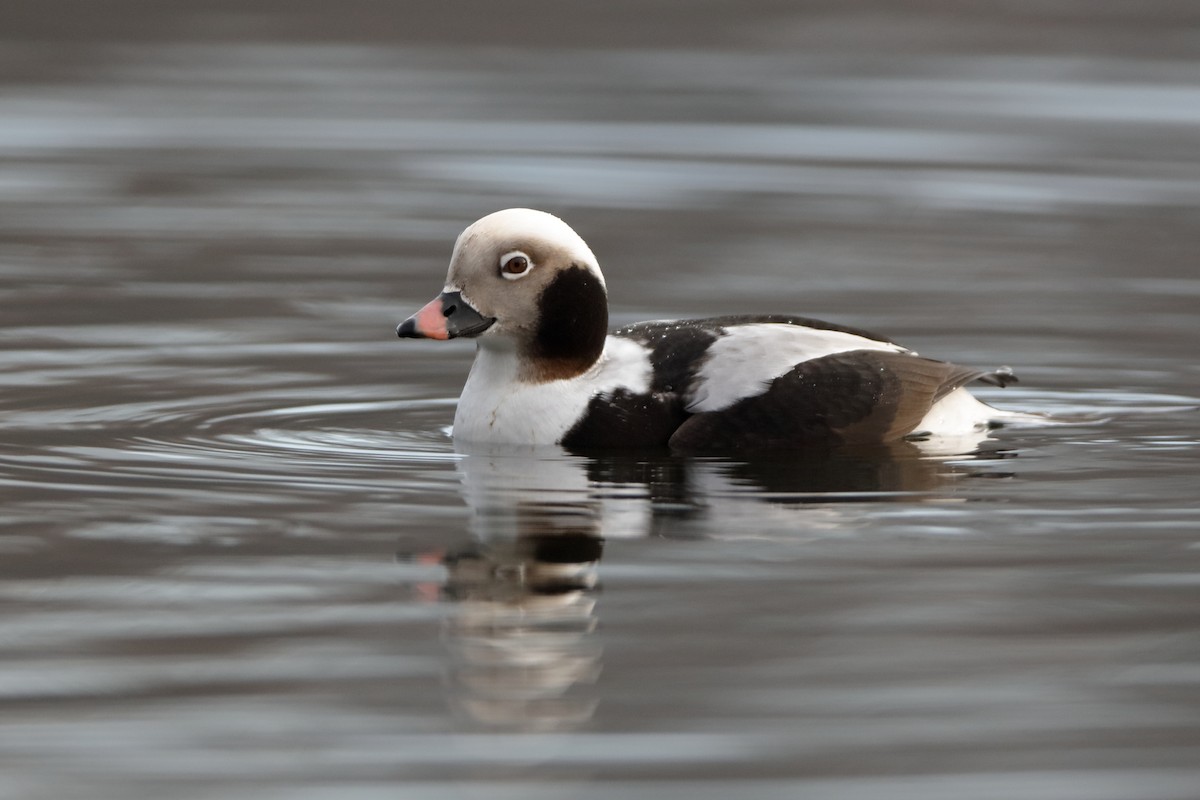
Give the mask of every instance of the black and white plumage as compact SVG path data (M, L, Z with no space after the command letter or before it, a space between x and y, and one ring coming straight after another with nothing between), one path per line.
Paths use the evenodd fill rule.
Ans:
M842 443L879 443L922 434L961 435L1022 414L995 409L973 398L963 386L975 380L1002 386L1016 379L1007 369L977 370L924 358L886 338L856 329L788 315L731 316L692 320L643 322L608 333L607 293L597 260L583 240L566 224L552 215L527 209L509 209L486 216L466 229L456 242L444 292L397 328L400 337L444 339L466 336L477 340L477 355L461 395L454 422L454 438L470 442L566 446L577 449L664 446L687 451L806 447Z

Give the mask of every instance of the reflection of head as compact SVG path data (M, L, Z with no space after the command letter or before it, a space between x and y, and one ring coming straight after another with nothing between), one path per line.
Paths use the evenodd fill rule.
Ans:
M445 636L452 660L448 673L452 706L466 719L477 724L527 730L558 729L577 726L591 717L597 700L581 688L594 683L600 671L600 645L594 641L596 565L600 557L602 541L589 533L566 529L559 533L546 532L493 543L476 550L447 557L446 595L458 602L457 612L446 621Z

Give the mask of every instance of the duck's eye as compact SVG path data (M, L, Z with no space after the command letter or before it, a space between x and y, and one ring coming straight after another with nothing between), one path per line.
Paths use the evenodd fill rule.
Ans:
M514 251L501 257L500 262L500 272L503 277L507 279L514 280L523 276L531 269L532 263L528 256L523 253L518 251Z

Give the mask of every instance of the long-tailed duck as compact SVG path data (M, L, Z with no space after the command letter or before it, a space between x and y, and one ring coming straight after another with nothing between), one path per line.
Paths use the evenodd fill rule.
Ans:
M573 449L669 446L683 451L805 447L841 443L875 443L928 434L961 434L1024 415L998 410L977 400L963 386L975 380L1002 386L1016 380L1009 369L979 370L925 358L887 338L853 328L791 315L742 315L689 320L641 322L609 333L606 285L595 256L581 237L556 216L529 209L507 209L481 218L457 237L443 293L397 327L400 338L475 338L478 350L454 416L453 437L466 442L560 445Z

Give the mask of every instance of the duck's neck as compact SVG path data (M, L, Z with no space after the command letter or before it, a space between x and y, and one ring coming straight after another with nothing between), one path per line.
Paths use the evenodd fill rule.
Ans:
M540 382L569 379L585 373L597 362L603 352L608 328L607 296L603 282L595 273L583 267L573 266L559 272L554 279L543 291L538 301L539 311L537 327L532 338L521 350L522 380Z

